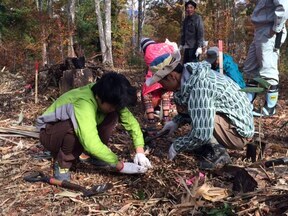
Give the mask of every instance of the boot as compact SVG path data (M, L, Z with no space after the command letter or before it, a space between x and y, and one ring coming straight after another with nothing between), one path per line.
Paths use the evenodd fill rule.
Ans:
M263 116L261 117L267 116L271 116L275 114L276 112L275 108L278 100L278 85L274 86L272 86L266 94L266 101L262 111L262 114L261 112L261 108L253 111L253 115L256 117L258 117Z
M212 144L214 145L206 146L203 152L203 157L202 161L199 162L199 168L204 170L218 168L216 167L221 167L232 162L230 157L226 150L222 145L218 144Z
M54 178L61 181L66 180L66 181L70 181L71 177L71 176L70 172L68 168L61 168L58 163L59 162L55 162L54 165Z

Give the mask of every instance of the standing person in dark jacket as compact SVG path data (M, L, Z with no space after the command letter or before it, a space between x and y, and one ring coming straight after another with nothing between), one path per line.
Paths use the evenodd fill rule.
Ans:
M186 16L183 22L181 34L181 42L179 47L181 51L182 47L184 50L184 57L183 62L184 64L188 62L197 62L198 60L199 55L202 54L202 50L204 38L204 28L203 21L200 15L195 13L196 7L197 9L197 4L193 1L189 1L185 3L185 6Z

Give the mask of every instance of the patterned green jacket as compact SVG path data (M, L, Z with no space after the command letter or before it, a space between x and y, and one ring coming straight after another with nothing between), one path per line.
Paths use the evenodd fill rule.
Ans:
M101 124L106 115L99 110L95 97L91 89L94 83L86 85L86 86L71 90L62 95L46 110L44 114L37 118L36 126L39 131L46 127L46 123L52 122L63 121L69 119L72 121L75 132L80 142L86 151L93 156L112 165L117 164L118 160L117 156L104 144L102 143L97 130L97 125ZM119 113L120 122L129 133L131 136L135 147L144 147L144 140L140 125L128 108L124 108Z
M214 123L214 118L216 114L220 114L224 115L230 119L232 124L236 127L237 133L243 137L252 137L254 133L254 125L252 111L253 107L247 98L246 93L239 91L240 90L239 86L228 77L221 74L210 69L210 64L204 61L205 62L193 63L188 63L184 65L181 83L181 89L174 94L175 103L182 106L187 107L187 114L189 115L192 128L189 134L185 136L177 138L173 143L174 149L178 152L186 150L191 150L201 145L209 143L210 139L213 137ZM187 118L185 119L182 115L178 115L172 120L179 124L187 122Z

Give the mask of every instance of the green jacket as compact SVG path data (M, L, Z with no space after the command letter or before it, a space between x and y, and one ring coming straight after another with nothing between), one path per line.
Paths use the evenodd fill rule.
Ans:
M118 158L101 140L98 133L97 127L104 119L106 115L99 110L94 94L91 90L94 83L69 91L62 95L44 112L45 113L36 119L36 126L39 131L46 127L46 123L52 122L63 121L70 119L72 122L77 137L85 150L91 155L112 165L117 164ZM144 141L142 132L138 122L128 108L124 108L119 113L120 122L129 133L131 136L135 147L144 147Z

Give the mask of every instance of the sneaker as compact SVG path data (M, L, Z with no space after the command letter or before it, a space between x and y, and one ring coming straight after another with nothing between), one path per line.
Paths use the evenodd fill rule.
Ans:
M270 108L266 106L264 106L262 110L262 114L261 112L261 108L257 110L253 110L253 116L258 117L264 117L271 116L275 114L276 114L276 110L275 107L271 108Z
M61 168L58 163L54 163L54 178L61 181L66 180L66 181L70 181L71 177L71 176L70 172L68 168Z
M230 157L226 150L222 145L218 144L213 144L215 145L210 145L211 147L206 146L205 151L202 152L205 154L202 154L203 159L199 163L199 168L207 170L208 169L214 169L218 167L221 167L232 162Z

